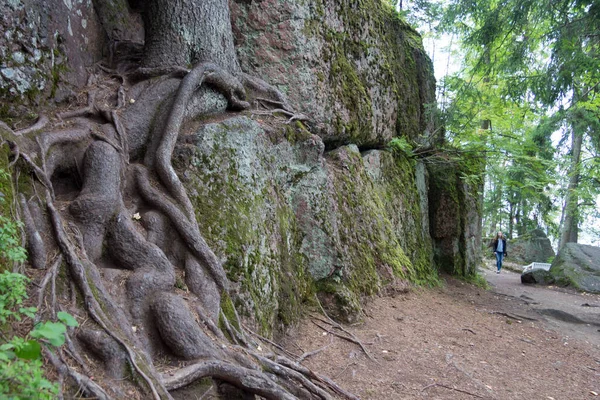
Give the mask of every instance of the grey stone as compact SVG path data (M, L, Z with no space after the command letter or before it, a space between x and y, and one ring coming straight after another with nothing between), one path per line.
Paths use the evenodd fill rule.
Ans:
M508 246L510 256L513 261L518 263L527 264L535 262L548 262L549 259L555 256L555 253L551 245L551 242L543 231L539 229L535 229L526 234L509 241Z
M13 52L13 61L19 64L23 64L25 61L25 57L23 53L19 52L15 52L14 54Z
M523 272L521 275L521 283L526 284L551 284L555 281L551 273L543 269L539 268L534 268Z
M331 313L347 321L356 320L360 307L359 296L378 292L400 280L426 280L435 274L431 260L431 242L428 229L422 218L427 196L423 181L419 190L411 161L394 155L390 151L373 150L362 154L356 145L343 146L325 154L322 138L311 134L301 125L263 125L247 117L234 117L221 122L205 124L177 147L174 163L185 177L185 184L196 207L200 228L209 243L224 260L230 278L238 284L239 293L249 311L270 326L276 323L277 314L286 314L285 308L301 301L305 286L312 280L329 295L321 299L332 307Z
M423 143L435 141L440 135L425 135L435 131L435 112L426 112L427 104L435 104L435 81L431 73L432 65L421 46L421 39L411 27L396 16L390 8L381 7L379 0L365 0L359 5L349 0L309 0L305 1L283 0L266 0L258 2L235 1L230 3L238 56L243 69L278 87L305 113L315 121L315 130L327 144L335 145L355 143L360 146L383 146L399 133Z
M600 293L600 247L585 245L574 243L567 243L559 252L552 264L550 272L555 279L557 284L565 286L571 286L577 289L593 293Z

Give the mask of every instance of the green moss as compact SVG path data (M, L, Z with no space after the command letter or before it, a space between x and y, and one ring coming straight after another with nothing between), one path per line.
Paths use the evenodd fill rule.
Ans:
M487 281L484 276L476 272L475 273L464 276L458 276L459 279L471 284L472 284L483 289L489 289L490 287Z
M372 295L380 291L383 287L397 279L409 281L419 284L437 284L437 276L426 254L429 248L415 242L413 251L417 256L415 264L407 255L401 244L393 222L390 218L394 213L389 200L385 196L400 195L405 197L403 188L410 186L409 199L412 192L411 203L413 207L406 209L406 214L420 224L418 202L418 196L413 177L396 176L390 183L389 192L374 184L365 171L360 154L343 147L330 155L332 162L337 166L334 183L337 200L337 207L341 222L339 228L341 245L346 253L343 261L346 265L341 274L343 281L355 295ZM403 171L393 165L394 171ZM330 282L326 285L334 285Z
M219 125L211 124L211 129L220 129L214 136L213 148L209 156L205 153L192 155L192 166L177 165L186 169L191 180L188 184L191 193L195 193L192 198L203 235L212 249L226 260L224 266L228 279L239 284L239 298L234 299L239 313L250 317L258 323L260 333L269 336L274 327L278 328L292 323L300 317L301 303L312 294L310 278L306 270L306 261L300 252L302 238L297 226L294 213L277 184L272 181L263 181L261 176L247 176L252 170L238 164L244 157L240 152L249 150L232 147L232 142L227 140L226 135L245 135L246 125L235 126L233 121ZM311 135L300 121L285 127L284 133L292 144L303 141ZM271 155L263 154L261 159L252 161L265 165L257 168L268 168L274 162Z
M312 135L301 121L296 121L292 124L284 126L284 133L286 138L292 145L309 139Z
M388 90L396 100L397 108L396 134L414 138L420 136L426 128L425 103L433 101L433 93L426 95L432 99L421 98L424 86L433 81L432 66L424 52L420 35L408 25L387 1L377 0L362 0L358 2L347 2L326 13L333 13L341 20L343 28L329 26L324 20L325 1L319 0L314 3L312 17L305 20L304 32L307 36L320 38L325 43L322 53L323 61L330 65L329 86L334 88L334 94L346 110L336 110L331 122L335 127L337 134L347 136L355 143L360 144L367 141L372 130L371 122L373 117L372 103L368 85L373 84Z
M222 312L219 316L219 328L227 335L229 334L225 328L225 324L222 318L225 316L230 325L231 325L236 329L241 332L240 325L235 311L233 302L227 293L223 292L221 295L221 299L220 308Z

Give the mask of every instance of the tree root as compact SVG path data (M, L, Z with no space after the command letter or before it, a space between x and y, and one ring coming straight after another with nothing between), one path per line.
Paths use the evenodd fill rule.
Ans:
M273 103L279 104L286 110L292 112L293 110L284 94L276 88L263 80L242 72L240 77L244 86L250 92L254 94L253 98L269 99Z
M291 368L283 363L274 361L266 357L253 352L249 353L262 364L264 368L284 379L283 383L287 380L292 380L298 382L303 386L311 393L324 400L333 400L331 396L323 389L319 387L308 379L307 375L303 372L300 372L294 368ZM295 384L288 384L288 389L293 390ZM285 357L272 357L283 360L287 360Z
M252 114L257 115L266 115L275 116L278 114L283 114L289 118L285 124L290 124L291 122L298 121L310 121L310 118L303 114L299 113L295 113L281 108L271 109L267 111L258 111L256 110L252 111Z
M41 310L47 286L51 279L54 280L58 269L63 260L62 255L59 254L54 262L51 267L46 273L43 279L39 285L38 293L37 310ZM39 314L37 314L33 322L37 323L40 321Z
M288 368L295 370L312 379L314 379L324 384L336 393L341 396L349 400L360 400L358 397L346 391L341 388L334 382L330 379L326 377L316 373L309 369L284 357L278 356L275 360L280 364L285 366Z
M89 285L85 268L79 259L73 247L69 241L62 225L61 218L53 204L50 192L47 190L46 200L48 209L54 228L56 237L60 248L66 259L67 263L71 268L71 274L82 292L84 296L84 303L88 312L97 324L122 346L124 347L128 354L130 363L148 385L155 399L159 400L163 398L172 399L167 390L163 387L158 379L152 379L143 372L136 361L136 359L144 359L140 356L137 357L130 347L114 333L115 329L109 329L104 321L110 321L104 314ZM162 395L159 395L157 388L161 389ZM105 304L108 299L104 298Z
M28 258L32 267L36 269L42 269L46 268L46 249L40 234L37 230L28 205L24 195L20 193L19 198L19 202L21 207L22 217L24 223L26 236L28 254Z
M422 392L432 387L440 387L455 391L461 393L469 395L477 398L481 398L484 399L485 397L470 392L465 390L460 389L447 385L440 383L435 383L428 385L421 389Z
M138 68L133 71L127 75L128 79L132 82L138 82L144 80L150 79L155 77L168 75L169 76L177 78L182 78L186 76L190 71L189 69L183 67L177 66L165 66L167 67Z
M77 128L38 133L36 138L40 151L41 168L27 153L35 143L31 139L18 136L43 129L47 123L41 117L35 125L19 132L16 139L25 151L15 150L46 189L45 201L50 221L47 227L36 226L25 198L20 197L33 264L42 265L35 254L46 254L48 249L35 250L36 243L43 245L39 231L51 229L60 253L42 280L38 300L40 310L45 299L50 303L44 312L54 315L61 307L56 298L56 277L64 259L69 274L70 304L76 308L81 303L90 320L74 339L67 337L68 355L88 374L88 366L77 350L83 347L101 360L107 374L121 380L128 364L144 393L155 399L172 399L169 392L203 377L210 377L266 399L333 399L333 393L355 400L331 381L284 357L262 353L252 335L294 358L299 357L242 326L235 310L231 322L220 309L221 296L229 291L229 283L222 264L201 235L193 205L171 162L181 126L184 122L190 97L205 83L227 97L229 109L238 110L248 108L245 89L235 77L212 63L201 63L189 71L184 68L137 70L128 79L168 74L182 79L169 109L165 107L154 123L137 136L128 136L117 110L125 106L125 78L118 90L115 109L99 109L95 98L108 98L101 85L88 91L87 107L58 114L59 119L72 119ZM89 395L104 399L111 398L107 392L87 377L69 367L61 355L47 351L47 356L62 376L69 377ZM270 97L257 99L282 108L272 111L291 117L290 121L306 117L294 113L281 93L262 81L243 78L249 88ZM186 359L195 362L169 376L156 373L150 354L172 361ZM185 270L185 282L193 295L180 295L174 290L176 267ZM129 164L129 145L135 142L133 157L140 157L140 149L147 148L144 164ZM121 279L107 290L102 279ZM118 307L112 296L125 299L126 308ZM172 90L176 82L169 80L167 87ZM150 144L145 132L151 132ZM59 296L59 302L69 302Z
M360 346L361 349L369 359L379 364L379 362L373 358L367 350L359 339L353 334L345 329L339 324L332 319L325 311L320 302L317 296L315 294L315 298L320 309L323 314L327 320L324 320L318 317L315 318L330 325L339 330L343 332L349 336L349 338L342 337ZM335 335L341 337L343 336L337 335Z
M183 368L173 373L167 375L163 375L163 382L168 390L174 390L185 386L199 379L206 377L211 377L222 380L251 393L261 396L269 400L295 400L295 397L289 394L285 389L266 378L264 374L260 372L242 367L223 361L218 361L214 360L194 364Z
M99 400L111 400L111 398L101 387L86 376L75 371L67 365L49 350L44 348L44 353L58 371L61 376L68 375L75 381L77 385L90 395Z
M152 187L148 178L146 169L138 165L133 166L138 188L143 198L152 205L168 216L178 232L193 253L209 271L212 277L220 290L228 291L228 281L222 266L220 262L202 237L196 231L192 226L181 210L178 208L162 194Z
M306 359L321 352L325 350L331 346L331 342L325 346L322 347L312 351L303 353L301 356L296 357L296 362L299 364L303 362Z
M87 106L79 109L78 109L55 114L60 120L69 119L77 117L82 117L93 116L98 115L98 110L95 106L96 90L89 90L87 96Z
M14 132L15 135L20 136L26 135L33 132L44 129L45 127L49 122L49 120L47 116L43 114L40 114L35 124L27 128L22 129Z
M287 350L283 347L272 341L262 336L243 325L242 326L243 328L251 334L259 339L264 342L276 348L280 351L298 360L299 356Z

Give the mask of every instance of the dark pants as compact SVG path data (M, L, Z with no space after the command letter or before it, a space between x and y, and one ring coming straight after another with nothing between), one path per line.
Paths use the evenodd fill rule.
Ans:
M502 267L502 264L504 253L500 252L496 252L497 267L497 271L500 271Z

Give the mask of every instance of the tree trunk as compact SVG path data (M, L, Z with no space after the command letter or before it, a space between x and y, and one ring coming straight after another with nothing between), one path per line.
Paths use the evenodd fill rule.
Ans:
M143 63L145 67L181 66L188 67L199 62L213 62L234 75L240 71L234 47L228 0L150 0L147 4L144 14L145 32L145 51Z
M571 165L569 171L569 182L563 212L564 217L559 248L562 248L565 244L570 242L577 243L578 239L578 225L579 221L578 198L577 191L580 179L579 168L583 135L578 133L576 127L573 125L571 135L572 146Z

